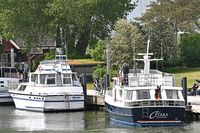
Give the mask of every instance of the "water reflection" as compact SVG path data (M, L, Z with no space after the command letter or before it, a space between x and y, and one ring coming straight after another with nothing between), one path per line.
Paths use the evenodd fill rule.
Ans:
M79 130L83 130L84 128L84 112L76 112L58 113L48 113L32 112L19 110L15 110L14 113L15 118L13 120L11 125L14 126L11 128L14 128L18 130L19 131L62 131Z
M194 133L199 132L200 126L200 121L195 121L191 123L184 126L172 127L147 127L143 128L137 127L125 127L121 125L117 125L116 123L112 123L109 119L109 115L105 112L101 111L90 111L74 112L52 113L45 113L33 112L17 110L14 107L11 106L7 107L0 107L0 131L3 132L8 132L23 131L30 132L34 131L43 132L71 132L75 133L79 132L82 133L93 132L114 133L112 132L119 133L128 133L133 132L138 133L169 133L173 132L188 133Z

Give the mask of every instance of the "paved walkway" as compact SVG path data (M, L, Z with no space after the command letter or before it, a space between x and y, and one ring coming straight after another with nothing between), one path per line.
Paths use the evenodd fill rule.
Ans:
M87 90L87 95L90 96L103 96L103 93L99 93L98 91L92 90Z

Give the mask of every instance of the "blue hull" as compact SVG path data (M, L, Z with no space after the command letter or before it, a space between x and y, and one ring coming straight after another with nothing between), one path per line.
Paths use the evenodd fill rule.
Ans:
M149 126L174 126L183 125L184 121L185 112L185 108L183 107L169 107L171 106L165 107L161 107L163 106L157 107L159 106L151 107L138 107L128 108L124 108L113 106L107 103L105 103L105 107L108 112L109 112L110 118L112 121L123 125L134 126L138 126L142 127Z

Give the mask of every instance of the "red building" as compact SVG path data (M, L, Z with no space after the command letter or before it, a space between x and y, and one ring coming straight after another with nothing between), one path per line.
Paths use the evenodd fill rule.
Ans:
M27 62L27 56L21 51L24 49L26 49L26 44L25 46L23 40L18 39L18 40L15 41L11 40L7 41L5 40L1 40L0 38L0 44L3 49L1 53L0 54L0 66L14 66L15 63L26 62ZM31 55L31 57L33 57L37 56L42 55L46 52L51 49L55 49L56 45L54 40L47 37L42 37L44 38L41 38L39 43L34 45L37 47L32 48Z

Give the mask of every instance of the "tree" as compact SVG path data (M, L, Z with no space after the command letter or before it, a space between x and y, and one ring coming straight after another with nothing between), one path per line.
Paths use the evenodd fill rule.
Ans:
M199 23L198 23L200 11L200 9L195 7L200 4L198 0L193 0L189 1L183 0L158 0L151 3L150 7L147 11L140 19L147 34L149 31L150 33L149 35L153 44L154 45L150 45L152 50L154 50L154 52L157 56L160 55L164 58L164 62L165 64L176 65L180 65L180 48L177 42L177 36L179 31L186 31L193 32L199 28Z
M90 52L89 53L92 58L97 61L105 61L106 59L106 55L105 54L106 50L106 46L105 42L107 41L103 40L105 41L99 40L97 44L96 44L94 48L90 49Z
M52 22L52 25L63 29L63 37L68 50L71 53L68 55L75 55L84 56L86 48L90 42L94 42L90 40L93 40L98 39L102 39L102 40L108 36L112 30L113 28L114 23L120 18L122 18L126 16L128 11L129 12L133 9L135 5L131 3L131 0L122 0L118 1L108 0L80 0L76 1L68 0L54 0L53 2L48 4L48 8L46 9L46 13L51 16L55 18Z
M191 1L183 0L158 0L151 3L149 8L142 18L143 22L154 22L158 20L156 19L164 19L173 27L175 32L179 31L177 30L186 31L193 31L199 28L200 28L198 21L200 17L199 15L200 13L200 9L195 7L197 7L200 6L200 4L199 0L189 0Z
M134 25L130 23L125 20L118 20L116 24L114 30L114 34L110 42L110 48L111 54L110 52L111 59L111 63L114 68L119 69L122 65L124 63L128 63L130 66L133 65L133 60L138 52L141 52L141 48L143 47L143 37L140 32L137 26Z
M180 45L181 51L181 56L184 63L184 65L189 66L196 67L200 65L200 60L199 56L200 56L199 52L200 46L200 34L198 33L194 34L193 34L188 37L182 37Z
M25 0L27 1L21 0L1 0L0 9L0 27L2 34L3 37L9 39L22 39L26 48L26 49L23 50L28 54L28 58L29 64L30 66L30 53L33 48L38 47L38 43L42 37L48 33L49 27L50 27L48 22L52 18L45 14L44 10L48 2L50 2L53 0Z

